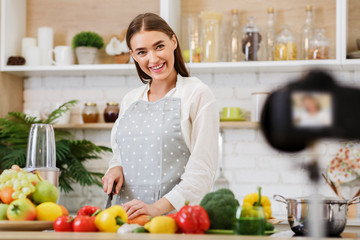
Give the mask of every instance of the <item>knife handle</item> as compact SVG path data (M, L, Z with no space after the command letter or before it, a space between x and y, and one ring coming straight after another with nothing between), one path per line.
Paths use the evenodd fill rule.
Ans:
M113 198L114 193L115 195L116 188L116 184L117 184L114 180L111 193L110 192L109 196L112 201Z

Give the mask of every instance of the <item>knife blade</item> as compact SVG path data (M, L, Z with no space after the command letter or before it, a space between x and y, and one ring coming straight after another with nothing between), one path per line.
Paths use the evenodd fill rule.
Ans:
M116 186L116 182L114 182L112 188L112 190L110 194L108 194L107 202L105 208L105 209L111 207L112 203L113 196L115 192Z

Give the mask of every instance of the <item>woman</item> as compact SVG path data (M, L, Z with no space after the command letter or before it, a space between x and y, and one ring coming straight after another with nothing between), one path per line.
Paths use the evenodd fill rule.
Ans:
M208 87L196 78L190 77L183 60L178 40L175 34L165 21L156 14L146 13L138 16L131 22L127 30L126 39L131 55L134 60L139 77L145 85L128 93L122 101L120 114L112 130L111 138L113 157L109 163L109 169L102 179L104 192L110 194L114 180L116 184L115 194L119 194L120 200L130 219L142 214L147 214L153 216L162 215L175 209L179 210L188 199L191 204L198 204L202 197L211 189L216 171L219 117L215 99Z

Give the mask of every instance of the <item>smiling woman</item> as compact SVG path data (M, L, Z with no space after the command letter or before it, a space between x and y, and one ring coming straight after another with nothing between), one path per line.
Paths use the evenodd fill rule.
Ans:
M183 60L178 40L174 32L164 20L156 14L146 13L138 16L130 23L126 39L131 55L135 62L139 77L145 85L130 92L122 100L119 117L113 127L111 137L113 156L109 163L109 169L102 180L104 191L109 194L115 181L116 187L117 201L123 205L130 219L142 214L154 216L161 215L174 210L179 210L188 199L191 204L198 204L204 195L211 190L217 166L218 147L219 116L215 98L207 86L195 77L190 77Z
M184 77L189 77L189 74L184 62L178 40L174 32L164 20L156 14L150 13L146 13L138 16L130 23L126 36L127 45L131 49L131 53L135 61L135 63L140 79L145 83L152 78L145 69L148 69L147 66L141 65L145 61L138 62L135 54L140 56L147 53L153 49L154 49L161 53L159 57L164 57L169 60L173 60L173 63L169 62L170 70L175 69L177 73ZM156 42L149 42L149 43L142 41L147 37L150 39L160 39ZM151 34L148 36L142 36L142 34ZM143 43L150 46L140 46Z

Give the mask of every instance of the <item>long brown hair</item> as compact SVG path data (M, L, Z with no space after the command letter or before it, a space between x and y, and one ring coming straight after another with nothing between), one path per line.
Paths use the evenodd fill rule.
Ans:
M145 13L139 15L133 19L129 26L127 30L126 36L126 40L128 48L131 49L130 41L134 34L141 31L159 31L165 33L170 39L175 36L177 43L177 47L174 52L175 61L174 62L174 66L177 73L184 77L190 77L189 73L185 65L182 55L179 42L174 32L166 22L166 21L159 16L153 13ZM135 61L137 72L142 82L145 84L151 81L151 77L141 70L139 64Z

